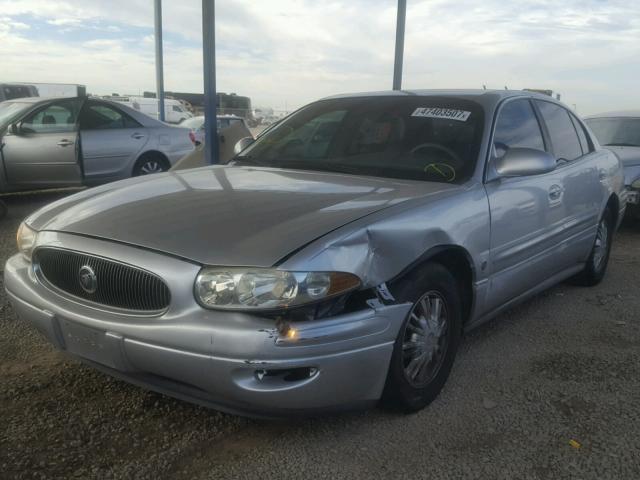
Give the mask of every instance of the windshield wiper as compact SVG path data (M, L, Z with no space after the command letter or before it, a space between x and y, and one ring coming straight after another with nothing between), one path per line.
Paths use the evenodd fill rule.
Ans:
M275 163L274 166L281 168L303 169L317 171L321 171L352 174L363 175L368 175L369 173L362 170L370 167L354 166L329 162L316 162L284 161Z
M628 143L608 143L603 145L604 146L621 146L636 147L640 147L640 145L636 144Z

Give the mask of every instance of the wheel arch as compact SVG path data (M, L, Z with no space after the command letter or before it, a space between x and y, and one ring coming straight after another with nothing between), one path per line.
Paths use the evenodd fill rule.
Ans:
M417 259L406 267L397 275L392 279L387 282L392 292L395 286L424 265L431 262L439 263L449 270L454 277L458 285L463 302L462 309L462 322L464 326L470 319L475 300L475 291L473 287L476 276L475 268L470 253L463 247L458 245L448 244L435 246L429 249Z
M609 208L611 212L613 223L613 228L615 229L619 222L620 208L620 202L618 196L613 192L609 197L605 206L605 209Z

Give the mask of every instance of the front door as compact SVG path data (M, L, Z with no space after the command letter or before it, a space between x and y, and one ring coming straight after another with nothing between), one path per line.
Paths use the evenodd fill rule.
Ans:
M29 114L18 122L16 131L8 133L3 137L4 144L2 152L5 165L7 180L10 187L31 188L43 188L77 186L82 184L83 176L79 156L79 148L77 122L82 100L78 99L62 99L47 104Z
M557 170L549 173L519 177L497 179L489 182L485 186L489 201L491 216L490 301L486 308L490 311L530 290L567 267L560 252L566 233L565 228L567 217L563 177L564 173ZM494 158L505 154L509 148L524 147L545 150L545 142L539 122L529 99L515 99L504 104L499 113L494 134L493 153Z
M536 99L534 103L547 127L551 150L558 163L558 172L563 175L564 203L567 216L565 241L563 253L563 258L576 264L584 262L592 249L601 213L601 209L607 194L601 183L601 173L599 167L599 155L589 141L581 123L570 111L555 103Z

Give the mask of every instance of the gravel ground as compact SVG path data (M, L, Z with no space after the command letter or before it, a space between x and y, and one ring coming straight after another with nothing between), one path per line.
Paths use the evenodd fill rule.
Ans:
M504 315L466 337L445 390L431 406L415 415L400 415L379 410L289 422L269 422L249 420L208 410L134 387L94 371L54 350L32 329L16 318L2 291L0 305L0 478L149 478L204 479L233 478L407 478L558 479L640 479L640 297L640 227L625 226L616 238L608 274L602 285L589 289L560 285ZM21 219L39 206L60 195L19 196L9 200L10 216L0 221L0 261L14 252L14 233Z

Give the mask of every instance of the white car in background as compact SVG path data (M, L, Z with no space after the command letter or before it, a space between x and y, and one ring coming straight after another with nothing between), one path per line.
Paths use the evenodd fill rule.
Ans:
M242 145L247 145L253 142L254 138L244 119L236 116L226 115L217 117L218 147L217 163L226 164L238 153L237 148L242 148ZM200 116L183 122L180 126L190 127L189 137L196 147L194 151L187 155L175 164L171 169L173 171L200 167L206 165L204 153L204 142L205 138L204 121L204 116Z
M130 177L165 171L194 148L186 129L168 125L118 103L88 97L60 98L31 97L12 100L0 103L0 192L88 185L92 186Z
M180 123L181 127L189 128L190 130L189 136L194 145L198 146L203 142L205 135L204 126L205 116L195 116ZM217 130L220 132L234 125L241 124L246 132L246 136L251 136L251 133L247 124L244 118L232 115L217 115Z

